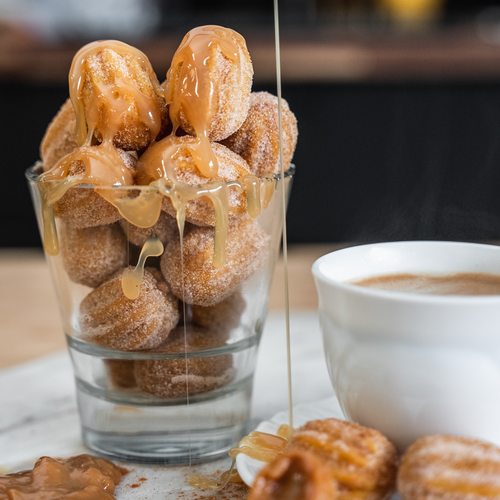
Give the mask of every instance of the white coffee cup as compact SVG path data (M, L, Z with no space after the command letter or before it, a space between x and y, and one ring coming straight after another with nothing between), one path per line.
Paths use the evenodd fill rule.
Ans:
M438 433L474 436L500 445L500 296L452 296L424 295L380 290L353 285L348 282L368 277L397 273L452 274L460 272L482 272L500 275L500 246L452 242L417 241L373 244L347 248L325 255L315 262L312 269L319 295L319 314L327 363L332 383L347 419L382 431L402 452L420 436Z

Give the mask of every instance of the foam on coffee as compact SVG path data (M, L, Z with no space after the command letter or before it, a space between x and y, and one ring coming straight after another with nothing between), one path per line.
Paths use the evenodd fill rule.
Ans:
M465 273L460 273L445 275L433 275L404 273L384 275L365 278L349 282L352 284L365 287L390 291L424 294L439 295L464 295L468 296L481 295L500 295L500 275L485 273Z

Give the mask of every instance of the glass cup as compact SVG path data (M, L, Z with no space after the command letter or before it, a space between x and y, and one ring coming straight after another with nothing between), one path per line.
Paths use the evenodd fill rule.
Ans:
M230 225L226 248L229 263L220 269L225 275L217 281L198 276L198 261L189 262L189 253L198 250L195 235L202 232L207 239L213 230L186 223L182 242L173 217L161 211L170 232L163 256L147 257L142 285L137 299L125 298L122 278L131 275L134 268L140 274L146 243L161 237L133 227L119 215L117 221L98 226L73 227L96 223L92 217L79 217L76 223L60 208L55 215L60 251L54 256L46 254L57 294L65 332L74 369L83 440L90 449L109 458L147 463L183 464L201 462L222 456L247 432L254 370L259 342L267 313L268 295L274 268L280 245L282 225L282 188L288 200L294 172L293 165L285 174L284 183L279 175L269 175L261 179L263 208L254 219L245 214L235 226L246 225L251 231L233 232ZM102 204L108 193L114 196L121 190L128 199L147 194L158 195L157 188L136 186L99 188L101 196L97 196L92 186L82 185L70 188L75 202L90 197L98 198ZM39 163L25 172L43 239L42 199L37 181L43 166ZM192 288L197 288L201 279L203 294L207 290L210 300L201 304ZM180 267L175 259L168 259L165 254L174 255L181 243L185 245ZM253 235L258 234L259 250L245 254L252 242Z

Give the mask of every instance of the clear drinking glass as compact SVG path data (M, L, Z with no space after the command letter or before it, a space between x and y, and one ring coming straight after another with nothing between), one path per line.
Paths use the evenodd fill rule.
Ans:
M268 294L281 239L282 222L281 203L283 188L288 199L294 172L293 166L286 172L284 182L279 175L267 176L273 194L268 206L250 223L258 225L265 234L266 250L248 275L221 301L209 306L198 306L177 300L177 327L161 342L136 344L124 342L131 324L152 325L164 303L155 304L156 309L148 302L133 315L129 314L130 299L126 299L116 283L124 268L137 265L141 248L129 242L133 229L122 220L97 228L75 229L56 213L55 221L61 250L56 256L46 255L56 289L65 332L74 369L83 440L90 449L110 458L148 463L182 464L213 459L225 454L247 432L254 370L259 342L267 314ZM26 174L41 233L43 239L42 202L36 179L42 171L42 164L35 164ZM149 257L145 263L153 275L159 276L162 257ZM71 188L77 197L96 196L92 186L84 185ZM130 198L154 187L104 188L113 191L124 189ZM115 285L111 293L107 288L111 282ZM117 295L108 300L106 293ZM246 245L245 237L237 245ZM92 321L100 323L97 329Z

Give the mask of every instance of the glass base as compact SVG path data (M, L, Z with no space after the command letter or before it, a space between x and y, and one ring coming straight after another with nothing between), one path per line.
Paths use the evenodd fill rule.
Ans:
M248 429L249 404L251 397L251 378L232 384L232 391L227 390L224 396L219 394L212 399L187 404L156 406L118 403L103 399L82 389L81 381L77 381L77 396L82 424L82 432L84 443L92 450L103 456L113 459L138 463L178 465L183 465L213 460L224 456L230 448L236 446Z

